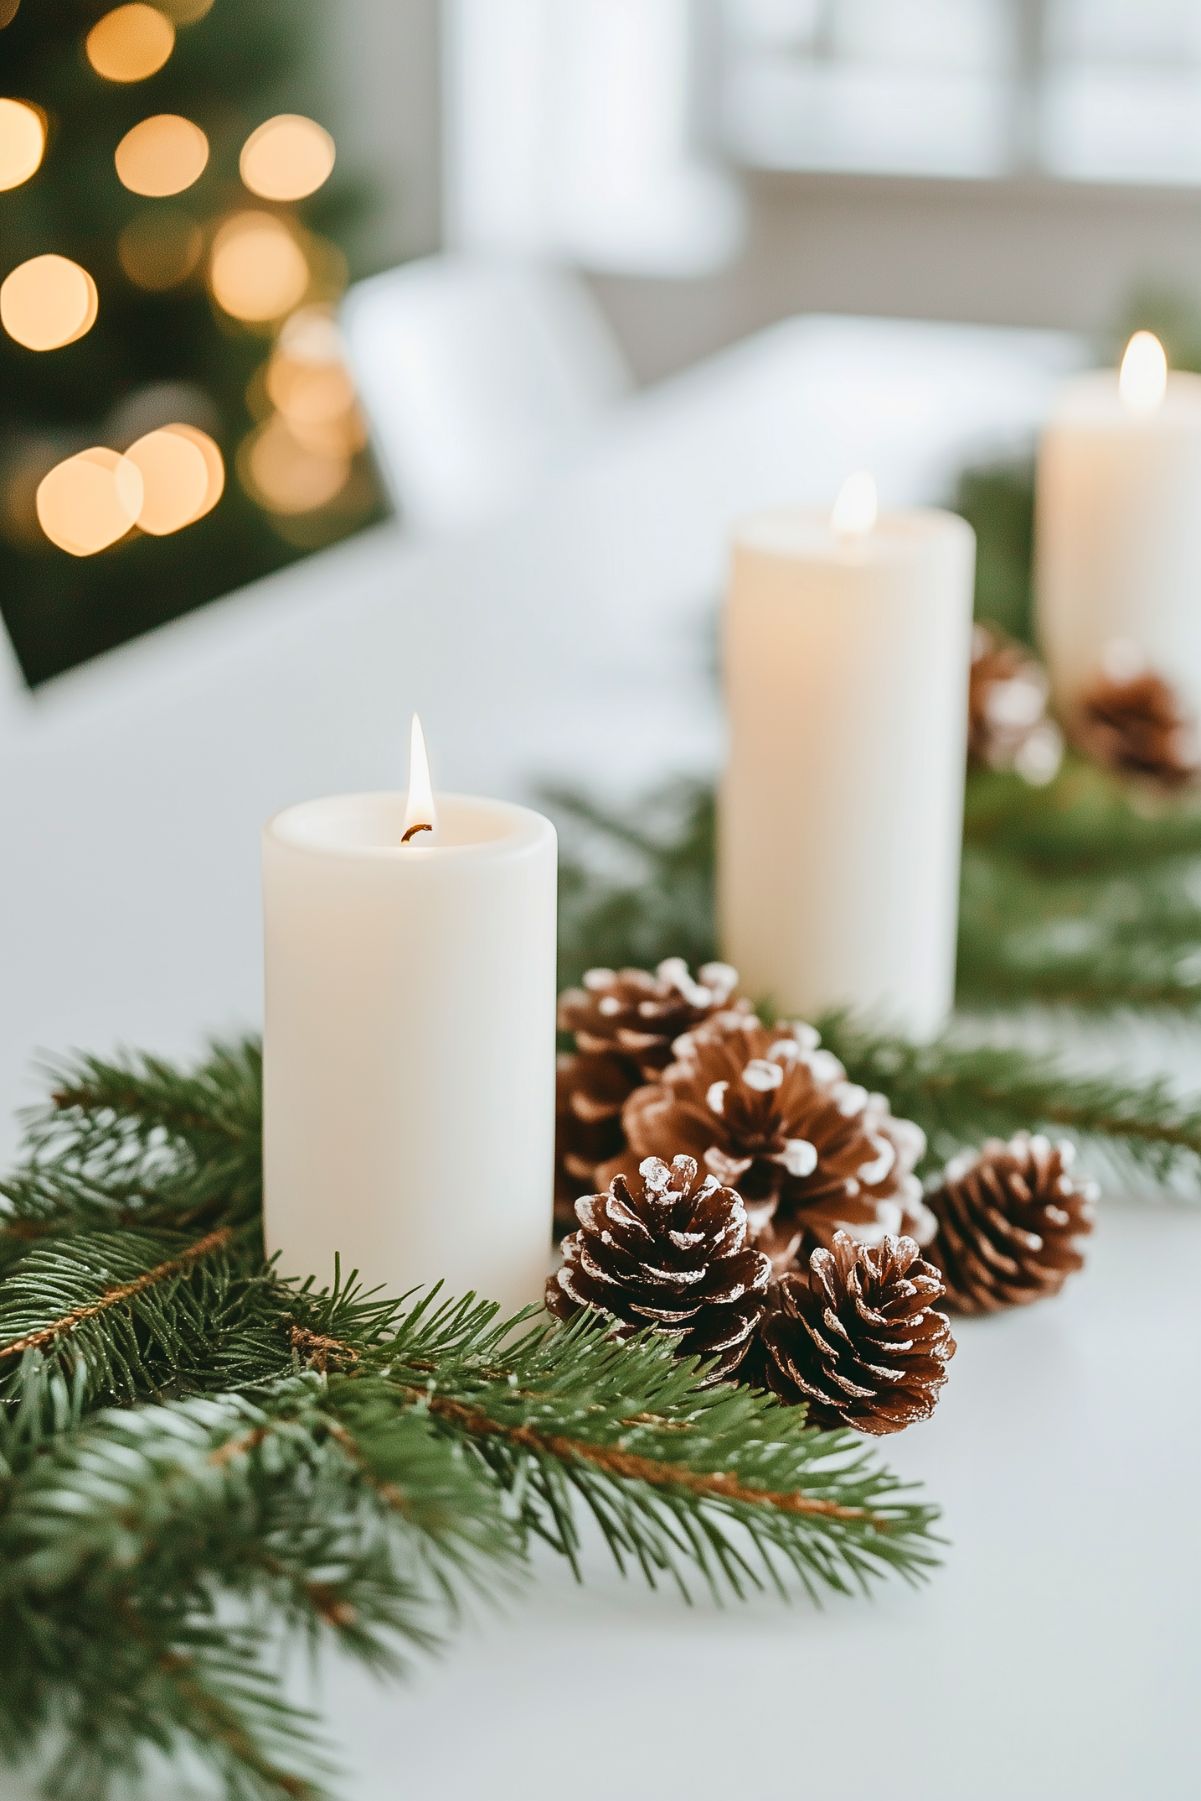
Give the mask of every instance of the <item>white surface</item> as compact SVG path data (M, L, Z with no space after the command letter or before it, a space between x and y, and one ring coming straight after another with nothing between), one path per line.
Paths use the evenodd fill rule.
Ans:
M572 1801L881 1801L1193 1801L1201 1557L1192 1506L1201 1476L1197 1313L1192 1303L1201 1217L1104 1207L1087 1269L1055 1303L961 1326L950 1378L931 1423L882 1442L880 1455L942 1504L946 1563L921 1591L886 1582L871 1601L835 1599L821 1609L766 1600L722 1610L618 1582L598 1556L585 1591L543 1558L537 1585L515 1605L461 1633L447 1657L386 1697L343 1668L327 1675L323 1696L354 1777L345 1785L353 1801L438 1800Z
M775 513L742 521L735 538L722 641L729 747L720 793L718 852L719 949L755 996L771 996L780 1012L807 1018L848 1005L886 1020L910 1036L929 1040L944 1029L953 1005L975 540L961 518L933 508L881 515L873 530L852 536L832 530L828 514Z
M434 830L405 844L408 793L395 792L306 801L274 818L264 834L265 1003L263 1140L265 1237L284 1275L331 1285L340 1266L397 1295L443 1280L450 1294L485 1293L510 1313L541 1299L551 1227L555 1123L556 833L543 814L496 800L440 794Z
M25 1078L33 1049L126 1042L172 1051L259 1017L258 833L263 819L290 799L399 780L408 711L419 703L444 784L509 795L536 774L582 777L629 789L714 760L717 737L701 630L720 585L728 520L742 511L791 499L826 503L849 468L873 463L887 504L939 497L965 450L1029 431L1072 348L1051 339L812 320L778 329L634 404L590 458L503 525L470 541L416 550L387 530L369 535L142 643L42 695L1 743L0 842L4 844L0 1091L6 1114L36 1091ZM945 1504L952 1545L945 1570L919 1595L886 1585L875 1604L695 1612L606 1579L578 1594L555 1569L510 1613L463 1631L444 1661L395 1691L338 1668L323 1685L330 1719L359 1769L350 1797L609 1801L614 1792L673 1801L877 1801L1121 1801L1191 1797L1199 1593L1196 1532L1199 1214L1121 1211L1106 1205L1089 1270L1058 1303L968 1328L935 1421L887 1445L888 1457Z

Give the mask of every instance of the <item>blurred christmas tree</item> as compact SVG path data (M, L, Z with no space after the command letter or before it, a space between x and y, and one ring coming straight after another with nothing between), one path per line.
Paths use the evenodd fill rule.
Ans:
M346 534L381 510L333 315L347 272L334 241L358 200L332 179L334 139L311 117L284 111L320 0L169 0L113 6L108 0L0 0L0 388L4 435L0 443L0 602L26 676L34 683Z

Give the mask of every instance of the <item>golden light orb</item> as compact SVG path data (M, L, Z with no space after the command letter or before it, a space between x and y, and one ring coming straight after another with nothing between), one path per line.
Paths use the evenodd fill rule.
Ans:
M224 466L217 444L204 433L188 425L174 424L147 432L127 449L125 456L139 471L144 495L135 520L142 531L155 536L166 536L196 522L215 506L224 488Z
M19 10L20 0L0 0L0 30L4 29L14 18Z
M327 504L343 489L350 474L350 460L345 454L324 454L306 447L292 433L285 420L277 415L251 433L239 452L239 472L250 495L270 511L287 516L309 513Z
M175 43L175 30L170 20L157 8L135 0L106 13L89 31L85 40L85 53L94 71L104 78L117 83L133 83L147 78L162 68L170 56Z
M259 197L274 201L295 201L311 195L327 180L333 168L336 154L334 141L329 132L315 121L303 115L283 114L267 120L253 131L244 144L240 158L240 172L245 186Z
M22 184L34 174L40 165L44 154L46 135L44 119L38 110L24 101L3 97L0 101L0 191L6 191Z
M249 323L268 323L291 311L304 296L310 277L308 261L297 239L282 221L270 213L246 212L232 216L218 231L211 250L209 276L216 302L231 316Z
M58 254L43 254L18 265L0 285L0 322L13 339L32 351L48 351L64 347L84 336L94 323L98 312L98 296L95 282L85 268Z
M118 177L127 189L145 197L165 197L181 192L193 184L205 170L209 155L209 144L205 133L190 120L178 114L160 114L146 118L126 133L117 146L114 159Z
M342 355L342 340L332 316L325 309L311 308L295 314L286 322L266 370L265 388L272 405L283 413L294 430L302 425L325 425L343 418L357 406L354 386Z
M206 17L215 0L158 0L159 6L177 27L191 25Z
M125 274L137 285L153 292L166 290L185 280L199 264L204 251L204 237L198 221L181 209L156 209L139 213L123 227L118 238L118 256Z
M95 554L121 539L134 525L143 500L142 479L136 466L108 447L92 447L57 464L38 485L35 504L38 521L48 540L77 558Z

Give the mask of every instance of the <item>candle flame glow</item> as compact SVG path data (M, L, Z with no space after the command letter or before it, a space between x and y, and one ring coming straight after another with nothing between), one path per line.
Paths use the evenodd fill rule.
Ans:
M411 725L409 785L401 843L411 842L416 835L434 831L437 819L424 736L419 717L414 713Z
M1149 331L1139 330L1130 339L1122 360L1119 376L1119 393L1126 408L1133 413L1148 413L1154 411L1163 401L1167 380L1167 363L1163 346L1155 335Z
M878 504L876 484L871 474L865 471L857 471L846 478L838 494L832 510L831 527L838 536L859 537L869 534L874 528L877 520Z

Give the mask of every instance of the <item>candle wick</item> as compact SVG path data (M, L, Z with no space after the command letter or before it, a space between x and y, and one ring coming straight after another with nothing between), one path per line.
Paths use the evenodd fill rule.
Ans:
M417 822L407 828L402 836L401 843L406 845L419 833L432 831L432 825L425 822Z

